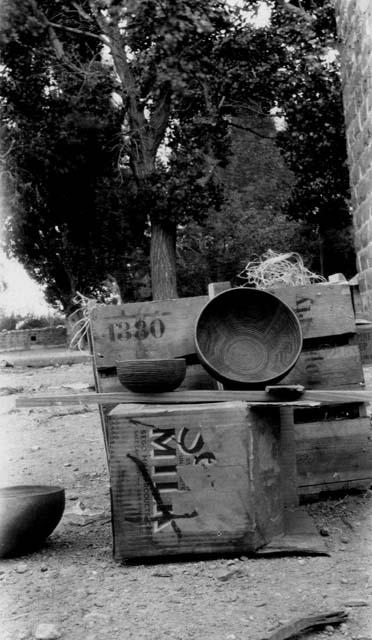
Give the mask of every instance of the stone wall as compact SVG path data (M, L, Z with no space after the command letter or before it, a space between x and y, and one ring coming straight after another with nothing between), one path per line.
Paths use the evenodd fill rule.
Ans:
M62 326L58 327L49 327L38 329L31 329L7 331L0 331L0 352L3 352L15 350L23 350L35 348L62 346L67 346L67 334L66 327Z
M366 315L372 319L372 0L336 0L336 12L339 36L341 41L341 61L343 92L352 201L359 282L363 309Z

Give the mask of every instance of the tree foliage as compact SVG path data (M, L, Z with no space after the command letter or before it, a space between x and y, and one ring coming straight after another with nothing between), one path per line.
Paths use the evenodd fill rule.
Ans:
M355 259L351 228L352 223L349 199L349 176L347 162L345 129L334 5L333 0L292 0L290 4L277 0L272 3L272 10L270 31L278 41L276 47L280 51L281 63L275 74L275 100L278 110L285 118L286 127L278 133L277 141L287 165L295 175L295 184L283 211L294 219L305 221L318 235L322 248L317 267L327 274L337 271L343 271L351 277L355 271Z
M257 44L257 79L250 100L246 96L239 105L251 122L238 121L243 148L235 147L231 166L241 168L242 178L241 184L226 183L227 202L220 213L209 216L205 228L189 226L190 238L185 230L180 254L182 285L188 287L184 275L189 267L192 253L199 262L201 282L208 267L213 278L230 279L253 254L261 253L270 248L280 251L289 249L301 252L310 268L325 274L341 271L350 277L356 272L349 199L349 185L338 51L333 3L313 0L287 3L276 0L268 3L272 9L270 23L259 31L256 39L243 30L239 39L241 56L252 53L252 43ZM292 176L290 189L280 188L281 165L273 150L273 145L279 150ZM261 123L267 123L274 106L279 128L275 136L268 130L266 136L275 137L275 141L266 139ZM253 138L245 139L247 128L259 135L260 147ZM252 10L260 3L246 1L245 8ZM197 237L203 248L201 252L196 252ZM267 167L263 167L261 158L267 158ZM240 51L235 40L235 56ZM278 179L272 180L273 169ZM193 283L199 282L195 273Z
M68 313L72 307L72 300L78 290L87 295L100 294L102 281L109 273L120 274L123 280L128 273L127 265L137 246L143 245L143 222L134 216L130 226L122 211L125 189L119 175L115 176L115 149L121 145L121 113L111 105L112 81L98 55L97 46L92 47L81 41L73 42L68 64L50 55L48 40L42 38L45 30L31 13L22 15L20 4L12 3L4 14L2 33L2 61L6 71L0 76L1 112L3 128L2 146L7 152L7 171L3 176L4 187L8 189L10 213L8 220L8 251L17 256L36 280L47 286L46 293L50 302L59 302ZM118 251L117 237L125 238L125 245Z
M155 297L176 292L173 255L176 224L191 216L200 217L212 205L217 206L221 198L220 189L214 178L215 167L226 162L229 147L228 124L219 106L225 101L224 89L236 91L234 78L226 80L221 49L232 22L224 3L218 0L210 0L202 5L195 0L166 2L164 7L155 1L106 3L85 0L79 4L60 0L52 4L43 0L29 0L25 3L19 1L3 5L5 20L2 28L4 69L2 93L5 107L8 138L18 143L12 155L13 165L17 170L18 184L25 180L20 159L24 150L23 135L28 139L30 149L38 135L41 146L49 139L56 143L71 136L67 124L75 127L74 113L79 112L79 121L92 120L98 147L86 152L91 158L97 155L99 145L105 149L108 160L110 145L116 147L121 178L125 183L121 225L127 230L137 223L144 231L147 220L151 222L151 241L156 251L156 260L152 259L153 291ZM13 250L24 256L32 254L30 244L21 248L15 238L21 238L22 224L13 226ZM45 164L39 161L31 186L34 198L45 175ZM114 89L122 106L113 110L108 98ZM60 174L57 180L60 190L67 195L66 182ZM29 216L27 199L22 199L22 216ZM161 146L166 138L168 151L167 162L162 155ZM109 50L109 59L102 62L103 45ZM50 124L50 130L38 129L38 122ZM115 226L110 218L110 233L116 239ZM97 167L104 178L108 174L97 161ZM62 159L57 151L48 164ZM53 154L53 149L46 150L45 159ZM60 147L62 155L72 150ZM101 118L108 123L104 128ZM95 208L99 220L101 213Z
M286 2L271 0L272 18L269 26L257 28L248 23L239 9L221 0L172 0L82 1L5 0L2 7L1 46L2 75L0 88L3 142L13 183L17 185L10 227L11 249L42 282L49 282L50 299L68 301L77 288L84 294L96 292L109 273L116 277L126 300L136 297L136 283L151 264L153 297L176 295L175 242L178 228L182 252L200 238L202 252L216 253L216 273L222 273L222 255L230 266L241 264L241 253L231 251L232 244L257 250L261 241L252 229L271 231L276 221L283 244L295 241L280 210L298 221L294 228L307 228L324 243L342 228L349 239L348 185L338 63L325 60L325 53L336 42L331 1L309 0ZM233 131L242 131L241 110L268 120L273 106L285 118L286 128L275 137L295 180L286 206L267 190L264 206L252 194L252 183L261 195L265 190L253 180L254 168L246 172L247 187L240 192L220 177L231 159ZM218 242L230 231L241 229L225 253L221 253ZM247 1L244 8L253 10L258 2ZM251 141L253 168L254 146Z

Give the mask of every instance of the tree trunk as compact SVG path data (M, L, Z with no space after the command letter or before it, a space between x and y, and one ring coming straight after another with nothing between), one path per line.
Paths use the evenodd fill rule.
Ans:
M178 297L176 275L176 222L152 222L151 227L151 237L150 260L151 268L152 296L153 300L169 299Z

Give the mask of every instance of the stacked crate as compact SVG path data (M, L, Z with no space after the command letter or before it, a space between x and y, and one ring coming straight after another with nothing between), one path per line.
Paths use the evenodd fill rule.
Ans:
M364 387L364 378L360 348L356 341L356 324L353 304L349 284L315 284L306 286L275 289L274 293L292 307L300 319L304 339L303 350L296 366L280 384L302 384L309 389L360 389ZM302 498L343 490L367 488L372 484L372 457L371 426L365 403L343 403L324 405L318 408L303 408L294 410L296 438L298 490Z
M196 361L194 341L194 326L199 313L208 300L208 295L172 300L133 303L121 305L98 305L91 311L91 327L96 389L100 392L123 391L116 375L115 362L120 359L186 357L188 368L183 387L191 389L216 389L216 383ZM302 384L309 389L363 389L364 380L361 356L358 344L355 344L356 328L354 309L348 283L335 284L318 284L296 287L286 287L272 291L295 311L300 321L304 338L303 351L296 366L280 384ZM370 423L364 404L344 402L315 408L295 409L298 490L301 497L316 496L322 493L355 488L364 488L372 484L372 448ZM101 415L104 433L107 441L107 416L113 406L102 406ZM214 291L222 291L228 284L214 286Z
M244 402L222 402L172 405L103 405L101 411L111 483L114 554L117 560L136 557L197 553L252 552L283 532L283 503L281 490L280 437L276 415L271 412L258 414ZM216 388L215 382L195 360L194 328L197 317L209 297L203 297L129 304L120 306L97 306L91 314L91 330L97 392L124 391L116 376L115 362L120 359L186 357L188 364L184 388Z

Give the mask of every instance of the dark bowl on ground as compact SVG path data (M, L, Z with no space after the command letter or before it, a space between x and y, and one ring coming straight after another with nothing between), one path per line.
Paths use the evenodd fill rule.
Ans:
M24 554L39 548L45 540L53 531L61 519L65 505L65 491L62 487L39 485L20 485L0 488L0 557L9 557Z
M181 385L185 377L186 371L186 359L178 358L180 359L157 359L118 361L116 364L118 377L122 385L131 391L138 393L155 393L172 391Z
M269 384L274 384L286 376L295 365L302 348L302 334L299 320L291 308L276 296L266 291L246 288L235 288L223 292L208 302L201 312L195 325L195 341L197 353L201 363L208 372L228 388L245 389L263 388Z

